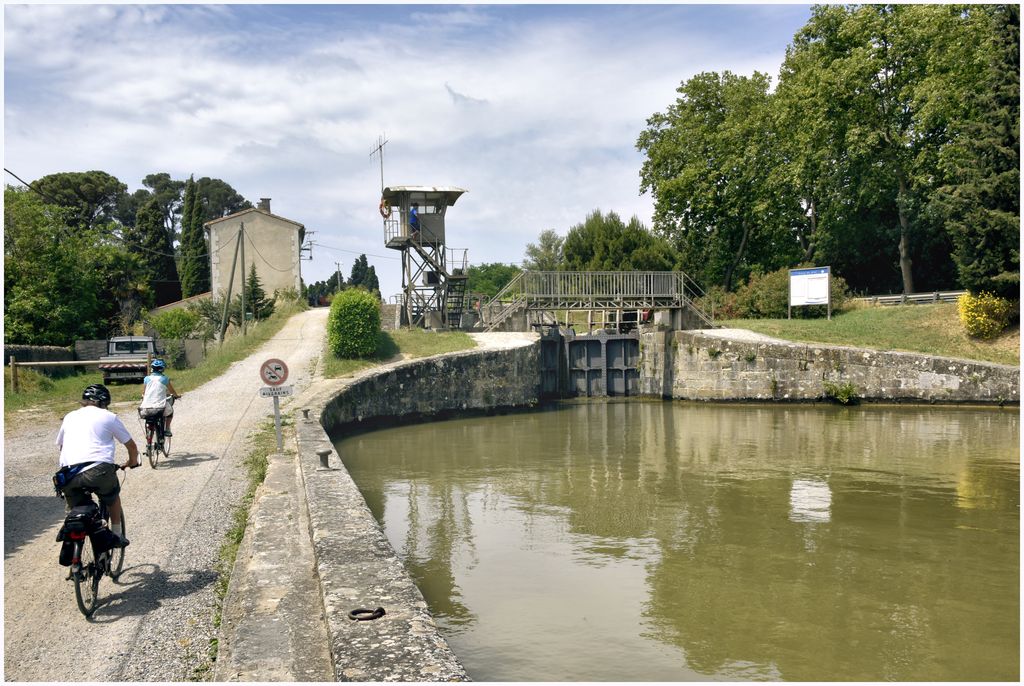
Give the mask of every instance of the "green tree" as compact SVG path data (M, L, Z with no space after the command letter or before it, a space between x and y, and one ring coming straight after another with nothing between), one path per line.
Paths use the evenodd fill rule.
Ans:
M167 172L148 174L142 181L143 185L150 190L150 198L156 201L161 213L164 227L169 236L172 246L176 236L176 227L178 223L177 218L182 214L182 194L185 188L185 182L172 179Z
M151 197L150 191L144 188L137 190L130 194L125 192L118 195L114 212L114 217L123 227L134 227L137 214L142 205Z
M380 290L379 281L375 271L375 266L370 265L367 270L366 276L363 283L363 287L370 292L375 294L380 299Z
M100 275L86 256L99 243L94 230L69 230L64 217L72 214L77 222L81 217L74 208L65 209L42 201L39 195L26 189L7 186L4 193L4 342L37 345L70 345L78 338L91 339L104 334L100 329Z
M208 250L203 225L203 212L202 205L197 193L195 181L190 177L186 183L181 222L182 227L180 252L181 256L181 270L182 294L185 298L210 291L210 271Z
M184 359L185 339L190 338L198 331L201 325L201 317L196 311L185 308L177 308L154 315L149 319L149 323L157 333L158 337L165 342L167 349L167 356L175 366L180 367Z
M273 312L276 298L268 298L259 279L256 269L255 262L253 262L246 281L245 292L245 304L247 312L252 312L254 319L259 320L268 318ZM241 295L238 295L239 307L241 306Z
M993 5L970 9L985 29L975 40L943 43L937 57L959 56L957 64L969 62L972 53L978 53L980 76L965 83L941 79L935 85L936 91L962 93L959 102L973 115L951 123L951 142L939 151L939 163L946 181L938 188L930 207L945 225L954 244L953 256L960 284L973 292L991 291L1005 297L1019 299L1020 183L1020 48L1019 5ZM962 80L964 70L946 69L945 74Z
M91 261L100 277L100 290L98 294L101 309L100 316L103 320L102 329L110 334L129 335L133 330L135 323L139 321L145 307L153 302L154 295L146 277L146 268L139 256L131 254L123 245L112 245L109 240L91 250Z
M750 77L726 73L701 73L679 86L677 101L665 112L652 115L636 146L648 156L641 169L641 191L651 191L655 199L654 230L671 240L680 253L683 270L708 284L722 284L728 291L753 268L774 269L794 259L797 248L791 225L793 207L774 184L770 172L780 162L769 95L770 77L757 71ZM569 257L569 237L565 254Z
M157 294L156 304L161 305L181 299L181 292L171 239L164 227L162 210L156 198L150 198L139 210L134 227L124 231L126 246L131 253L137 255L147 267L147 277L153 289Z
M605 215L595 209L585 220L568 231L563 244L563 262L566 269L576 271L625 271L630 270L653 271L669 271L675 268L677 256L669 243L664 239L651 233L635 216L626 225L614 211Z
M365 254L361 254L353 263L350 273L350 277L347 284L351 287L356 287L363 286L365 281L368 270L368 262Z
M831 206L821 224L830 234L820 245L831 245L837 254L885 243L897 257L898 281L904 292L912 292L917 285L950 276L949 240L940 222L931 221L925 210L938 174L937 153L949 142L950 126L965 113L949 74L959 71L961 84L976 80L980 75L962 48L955 60L948 59L950 46L973 44L970 13L961 7L926 5L861 5L853 6L816 6L788 53L779 93L792 92L788 102L797 106L802 99L808 110L804 160L811 159L804 178L825 170L818 178L832 185ZM866 254L859 259L861 269L871 259ZM842 237L840 232L863 235Z
M520 267L498 263L486 263L478 265L470 265L467 271L467 291L474 294L480 294L492 298L521 272Z
M95 170L86 172L65 172L48 175L39 179L32 184L34 188L54 204L67 208L71 211L65 215L65 220L69 226L80 229L93 227L111 221L115 215L119 198L126 192L127 187L116 178L105 172Z
M563 257L563 249L564 239L557 234L553 229L546 229L540 233L537 244L527 243L523 268L532 271L555 271L561 268Z
M203 177L196 181L196 190L199 201L203 207L203 222L208 221L232 214L253 207L252 203L245 199L229 184L223 180L207 177Z

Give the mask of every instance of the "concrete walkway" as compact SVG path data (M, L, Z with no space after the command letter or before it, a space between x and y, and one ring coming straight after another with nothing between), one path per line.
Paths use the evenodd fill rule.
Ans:
M243 542L239 550L223 610L217 659L213 676L215 681L335 681L311 538L307 506L295 455L270 455L266 479L257 492Z

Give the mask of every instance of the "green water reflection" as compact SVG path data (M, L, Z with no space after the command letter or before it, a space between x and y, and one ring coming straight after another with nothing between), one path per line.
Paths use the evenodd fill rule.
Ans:
M1019 673L1019 418L1016 411L861 407L699 405L653 402L622 402L562 406L536 413L440 422L363 434L339 443L339 451L368 504L418 583L448 640L475 680L496 680L1017 680Z

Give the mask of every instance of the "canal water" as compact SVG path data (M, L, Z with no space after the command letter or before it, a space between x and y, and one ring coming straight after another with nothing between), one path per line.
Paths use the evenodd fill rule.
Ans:
M416 580L448 641L474 680L528 681L841 680L1017 680L1019 673L1019 417L1017 410L693 404L635 401L567 404L527 414L471 418L392 428L339 441L338 451L390 541Z

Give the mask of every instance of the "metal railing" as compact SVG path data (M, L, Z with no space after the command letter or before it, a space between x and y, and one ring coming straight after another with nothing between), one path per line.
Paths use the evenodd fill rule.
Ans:
M713 325L712 319L694 304L694 300L704 296L704 290L683 272L541 272L527 271L519 274L491 300L491 312L495 311L496 303L501 303L501 309L488 322L488 328L493 329L521 309L568 309L591 310L647 309L689 306L709 327Z
M925 304L941 302L951 303L957 301L959 297L967 293L967 291L955 291L941 292L937 291L929 293L899 294L893 295L858 297L853 299L857 301L881 305Z

